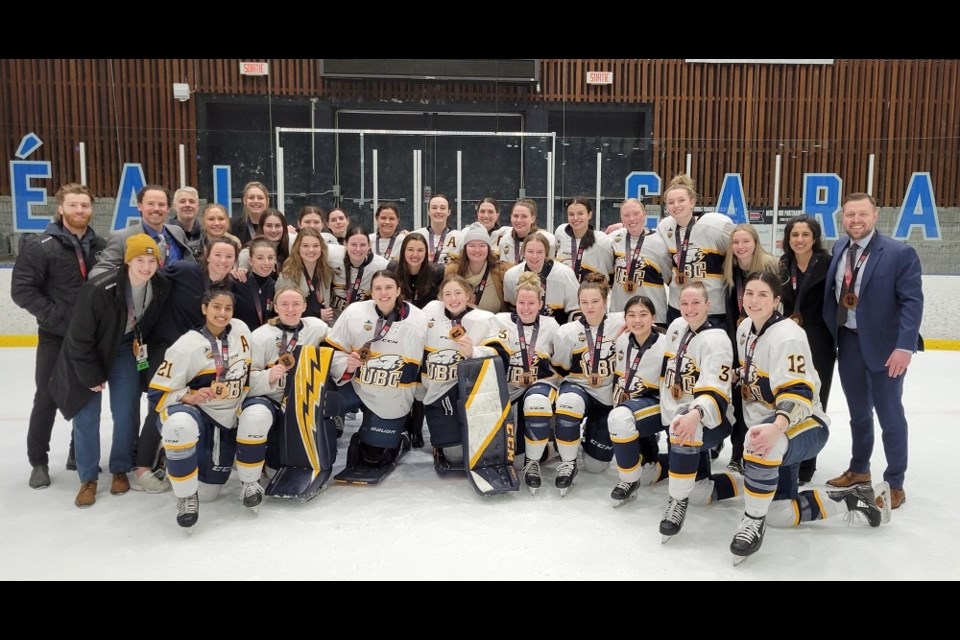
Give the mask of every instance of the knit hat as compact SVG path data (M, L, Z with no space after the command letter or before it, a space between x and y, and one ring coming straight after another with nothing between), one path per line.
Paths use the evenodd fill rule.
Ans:
M127 238L124 258L124 262L128 263L137 257L142 256L150 256L159 260L159 249L157 243L148 235L144 233L140 233Z
M470 241L484 241L488 246L492 246L489 232L487 230L480 222L474 222L464 230L461 245L464 248Z

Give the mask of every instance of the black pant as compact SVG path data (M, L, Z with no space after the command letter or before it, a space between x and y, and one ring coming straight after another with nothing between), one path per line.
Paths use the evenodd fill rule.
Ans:
M742 395L740 391L741 386L733 386L732 401L734 408L735 419L731 435L732 452L731 453L731 461L742 461L744 449L745 438L748 430L744 416Z
M162 441L160 419L154 403L150 402L148 406L148 411L142 425L136 451L135 467L146 467L151 468L156 464ZM164 359L166 350L170 345L150 343L148 347L150 365L147 374L147 384L151 380Z
M32 466L50 464L48 455L52 431L57 411L57 407L49 392L50 380L62 347L63 337L40 330L38 334L38 344L36 354L35 377L36 390L29 422L27 437L27 452L29 461Z

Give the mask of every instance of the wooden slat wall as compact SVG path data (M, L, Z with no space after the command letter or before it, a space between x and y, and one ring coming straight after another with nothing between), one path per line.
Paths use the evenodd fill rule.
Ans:
M92 60L60 59L0 59L0 113L4 158L11 160L22 135L34 130L45 143L31 158L52 161L55 184L80 179L78 141L87 143L88 182L99 196L114 196L123 162L142 162L148 181L179 185L178 144L186 144L187 182L197 183L197 101L173 101L171 83L186 81L194 92L236 95L320 97L331 101L392 98L440 103L466 102L539 103L548 108L564 103L639 103L653 105L653 169L666 180L685 168L686 153L693 153L692 170L705 205L713 204L725 172L741 172L749 205L772 201L776 153L782 154L781 207L800 206L803 173L824 172L840 174L846 193L867 188L868 154L876 154L874 191L882 206L900 206L912 171L930 171L938 206L960 206L960 60L836 60L834 65L694 64L675 59L542 59L540 93L532 85L496 83L321 79L317 59L261 59L271 64L271 77L241 77L238 59ZM586 71L613 71L613 86L587 86ZM10 194L9 170L0 172L0 193Z

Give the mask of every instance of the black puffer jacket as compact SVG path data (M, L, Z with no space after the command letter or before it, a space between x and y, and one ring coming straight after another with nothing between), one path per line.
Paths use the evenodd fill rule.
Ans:
M20 251L12 274L11 295L14 302L37 318L39 329L60 336L66 335L75 302L83 281L73 243L60 222L50 224L44 233L25 241ZM88 275L107 244L107 240L97 235L92 228L88 228L86 239L89 249L84 257Z
M71 323L50 382L50 394L67 420L72 419L87 403L95 393L89 389L105 382L125 332L128 316L126 293L127 266L123 265L119 269L100 274L89 281L81 288ZM143 335L147 335L154 326L169 297L172 283L163 275L157 272L152 279L152 299L140 322ZM151 354L148 342L148 357L157 357ZM146 370L139 375L146 375Z

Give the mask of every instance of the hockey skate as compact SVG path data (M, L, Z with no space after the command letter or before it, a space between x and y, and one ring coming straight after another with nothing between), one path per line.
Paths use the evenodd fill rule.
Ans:
M541 484L542 479L541 474L540 464L539 460L527 458L522 471L524 482L528 489L531 495L535 495Z
M177 522L179 526L185 528L188 534L192 535L199 516L199 504L198 493L192 495L184 498L178 498L177 513Z
M621 479L611 492L612 507L617 508L634 501L638 496L637 491L640 485L640 481L628 482Z
M561 461L557 468L557 476L555 482L555 486L559 489L561 497L564 497L573 485L578 472L576 460L570 461Z
M875 488L868 485L859 485L836 491L827 491L828 497L837 502L845 501L848 511L844 518L848 525L853 523L858 515L863 516L871 527L879 527L881 523L890 522L890 506L889 483L883 482ZM883 508L878 507L876 498L878 494L883 498L880 502L885 506Z
M671 497L666 510L659 526L659 531L662 537L661 542L663 545L680 532L683 525L688 504L688 499L677 500Z
M748 557L758 551L762 543L765 530L765 517L757 518L744 514L741 520L738 531L731 542L730 551L734 556L732 565L737 566Z
M264 489L260 482L243 482L241 490L240 499L244 506L250 509L253 513L258 514L264 495Z

